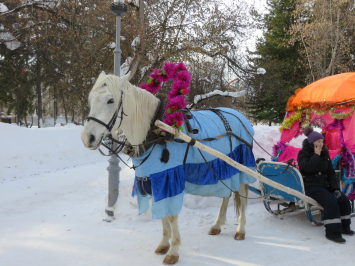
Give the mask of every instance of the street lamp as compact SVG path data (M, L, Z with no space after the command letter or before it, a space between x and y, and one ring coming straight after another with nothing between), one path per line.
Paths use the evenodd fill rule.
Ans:
M120 65L122 51L120 49L120 40L121 20L121 16L125 15L127 12L127 5L126 5L124 0L118 0L120 1L116 1L111 4L111 12L115 15L117 16L116 25L116 48L114 51L115 56L114 59L114 74L118 76L120 76Z
M113 154L109 160L109 166L107 167L108 173L108 205L105 211L108 215L106 219L107 222L111 222L114 215L114 211L113 206L116 204L119 192L119 176L121 168L119 166L119 160L116 155ZM117 77L121 75L120 70L121 60L121 56L122 52L120 48L120 40L121 20L121 16L127 13L127 6L123 0L119 0L111 4L111 12L117 16L116 23L116 47L114 51L114 73ZM116 150L118 144L114 143L112 145L113 150Z

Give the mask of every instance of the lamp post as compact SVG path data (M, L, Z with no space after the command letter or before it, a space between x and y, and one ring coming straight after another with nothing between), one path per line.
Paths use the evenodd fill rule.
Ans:
M121 16L126 14L127 12L127 5L126 5L124 0L118 0L120 1L116 1L111 4L111 12L115 15L117 16L116 23L116 48L114 51L114 73L115 75L120 76L120 67L121 55L122 51L120 49L120 40L121 20Z
M114 211L113 206L116 204L119 192L119 174L121 169L119 166L119 160L116 155L112 155L109 161L109 165L107 169L109 173L108 178L108 206L105 211L108 216L105 220L108 222L111 222L114 215ZM121 56L122 52L120 48L120 40L121 20L121 16L127 13L127 6L123 0L119 0L111 4L111 12L117 16L116 23L116 47L114 51L114 74L119 77L120 75ZM113 150L117 149L117 144L113 142Z

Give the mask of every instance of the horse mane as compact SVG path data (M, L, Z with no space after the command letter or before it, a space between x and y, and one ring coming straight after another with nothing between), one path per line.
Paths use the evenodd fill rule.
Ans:
M106 83L110 91L113 95L115 104L120 103L121 91L123 92L123 108L124 112L127 116L123 115L123 120L120 128L122 129L128 140L133 145L141 144L145 140L151 125L151 120L153 119L160 101L151 93L143 89L137 87L128 82L126 76L120 77L113 75L105 75L98 78L92 90L93 91L101 87ZM112 130L117 130L121 119L118 118ZM139 152L139 147L135 146L136 152Z

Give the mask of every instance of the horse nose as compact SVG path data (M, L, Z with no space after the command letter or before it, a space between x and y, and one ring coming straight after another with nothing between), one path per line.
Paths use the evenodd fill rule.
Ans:
M90 135L89 138L89 144L90 144L94 143L96 138L95 137L94 135Z

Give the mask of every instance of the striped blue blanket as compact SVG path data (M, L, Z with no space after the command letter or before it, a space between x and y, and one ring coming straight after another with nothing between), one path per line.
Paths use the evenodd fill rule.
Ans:
M163 218L169 215L177 215L181 210L183 203L183 197L185 193L196 195L206 196L227 197L230 195L230 191L225 185L235 191L239 191L239 184L247 184L257 181L252 177L229 165L222 160L202 151L201 151L210 166L223 182L223 185L212 172L197 149L194 147L190 147L185 165L183 165L187 144L174 142L166 144L171 156L167 164L160 161L164 147L165 146L159 145L152 147L143 154L137 158L133 158L133 164L137 165L154 149L146 162L145 162L135 170L136 178L133 187L132 197L137 195L137 199L139 208L139 214L149 209L149 199L153 196L152 205L152 210L153 218ZM247 145L232 136L232 149L231 149L229 137L226 136L220 139L202 143L227 155L234 160L255 171L255 160L251 148ZM193 129L198 129L198 133L190 136L196 139L212 138L222 134L226 133L226 128L218 115L211 111L205 110L192 112L193 118L189 120ZM252 144L252 138L254 131L251 124L245 117L235 110L227 108L218 108L228 121L233 133L246 141L247 143ZM152 188L152 196L142 196L137 186L137 177L150 177ZM187 135L185 127L183 131Z

